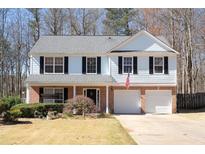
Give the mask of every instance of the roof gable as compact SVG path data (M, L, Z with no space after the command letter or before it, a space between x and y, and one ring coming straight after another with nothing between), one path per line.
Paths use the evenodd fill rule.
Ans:
M128 39L122 43L121 43L109 51L113 52L116 51L122 51L120 52L127 51L151 51L170 52L179 53L173 49L159 39L155 37L149 33L145 31L140 31L140 32L133 36Z

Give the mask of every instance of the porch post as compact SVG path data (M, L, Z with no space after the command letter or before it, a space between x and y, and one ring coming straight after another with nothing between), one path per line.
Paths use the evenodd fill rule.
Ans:
M26 102L28 105L29 101L29 85L27 83L26 88Z
M106 85L106 113L109 113L109 95L108 97L109 93L109 87L110 86Z
M74 84L73 89L73 97L77 96L76 95L76 86Z

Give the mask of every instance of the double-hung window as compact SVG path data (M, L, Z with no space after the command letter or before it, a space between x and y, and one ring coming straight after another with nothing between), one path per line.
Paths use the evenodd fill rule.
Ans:
M155 57L154 60L154 73L158 74L162 74L163 72L164 61L163 57Z
M54 58L52 57L45 57L45 73L53 73L54 71L53 66Z
M93 73L93 74L97 73L97 58L95 57L87 57L87 73Z
M132 73L133 67L133 58L131 57L123 57L123 72L126 73Z
M63 73L63 58L61 57L56 57L55 60L55 73Z
M63 73L63 57L45 57L45 73Z
M53 102L58 103L63 103L64 100L63 95L64 97L64 92L63 88L44 88L44 95L43 102L46 103L55 103Z

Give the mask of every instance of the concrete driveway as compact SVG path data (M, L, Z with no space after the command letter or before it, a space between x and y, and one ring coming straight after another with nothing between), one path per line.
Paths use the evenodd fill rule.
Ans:
M205 144L205 120L194 120L185 118L177 114L169 115L154 115L148 114L146 115L115 115L115 117L119 120L122 125L129 133L138 144L169 144L173 145L184 144Z

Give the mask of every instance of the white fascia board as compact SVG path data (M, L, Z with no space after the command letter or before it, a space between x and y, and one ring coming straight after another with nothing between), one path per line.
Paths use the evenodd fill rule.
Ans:
M135 38L141 36L139 35L143 35L143 34L148 36L155 40L159 45L168 50L167 51L167 52L171 51L175 53L175 54L179 54L179 52L178 52L172 48L167 45L159 39L154 36L148 32L144 30L141 31L134 35L129 38L123 42L116 46L107 52L109 53L116 49L116 50L124 45L128 43Z
M66 83L62 84L64 83L58 84L42 83L30 83L29 86L61 86L59 87L63 86L61 87L72 86L87 86L91 87L100 86L125 86L125 83L101 83L95 84L89 83L91 84L64 84ZM148 87L146 86L151 87L149 86L153 87L162 86L166 87L167 86L176 87L177 85L176 83L170 84L159 84L161 83L156 84L152 83L142 84L138 83L134 83L130 85L130 87L137 86L143 86Z

